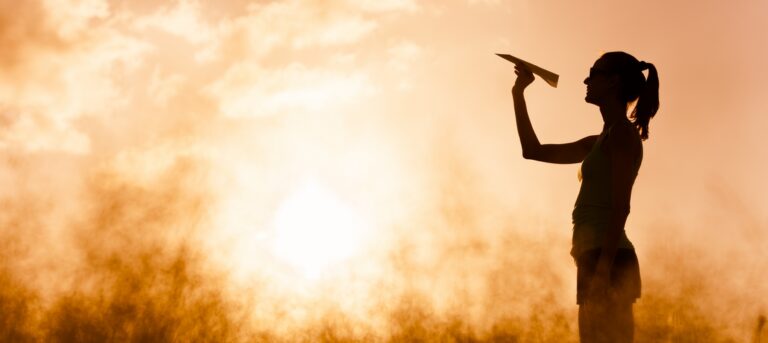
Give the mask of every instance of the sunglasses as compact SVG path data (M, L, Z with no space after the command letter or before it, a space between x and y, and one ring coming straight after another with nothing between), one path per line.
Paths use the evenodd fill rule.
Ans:
M604 76L614 74L614 72L609 70L596 68L590 68L589 78L591 78L595 77L599 75L603 75Z

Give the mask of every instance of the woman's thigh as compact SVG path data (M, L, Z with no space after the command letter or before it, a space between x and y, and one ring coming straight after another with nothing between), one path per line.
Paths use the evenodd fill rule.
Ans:
M581 343L602 343L606 342L619 343L629 343L633 342L634 325L632 306L632 302L618 302L587 300L579 308L579 333Z

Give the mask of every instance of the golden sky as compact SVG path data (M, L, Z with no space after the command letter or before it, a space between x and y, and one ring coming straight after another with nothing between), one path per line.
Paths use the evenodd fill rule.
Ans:
M515 79L512 65L493 54L510 53L560 74L558 89L537 79L526 94L533 123L542 143L566 142L597 133L602 126L598 109L584 102L587 71L602 52L623 50L658 67L661 109L651 124L642 167L636 183L627 230L639 253L648 297L639 305L640 337L651 337L652 318L658 311L685 322L686 287L697 288L694 308L702 307L700 326L667 328L668 336L712 328L724 337L749 337L757 314L768 312L768 288L763 281L768 265L766 200L768 157L763 141L768 111L762 96L768 73L768 3L756 1L638 2L595 1L591 2L471 0L421 1L414 0L158 1L54 0L0 1L0 163L2 259L0 286L30 294L28 305L48 320L24 319L19 334L39 339L65 337L77 320L56 316L70 306L83 306L81 321L109 306L90 300L96 294L116 297L125 278L143 280L135 297L153 299L163 294L146 275L166 276L164 267L178 255L207 286L181 285L202 294L211 289L226 303L256 323L251 334L287 340L298 330L312 336L329 312L353 324L337 337L392 339L421 335L412 325L393 331L391 325L418 322L428 337L458 319L463 334L485 340L510 332L527 341L543 340L530 319L538 304L550 304L552 317L562 313L572 324L543 331L573 339L575 270L569 256L570 212L578 190L577 165L548 165L522 159L509 90ZM416 306L423 317L402 317L403 306ZM183 306L178 313L197 311Z

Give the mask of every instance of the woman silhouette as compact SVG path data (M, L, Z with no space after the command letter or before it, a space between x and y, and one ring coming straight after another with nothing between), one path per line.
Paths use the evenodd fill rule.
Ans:
M515 65L517 78L512 90L517 127L524 158L557 164L582 163L579 175L581 186L572 215L573 223L573 236L571 253L577 264L577 302L579 306L579 334L581 342L632 342L634 329L632 305L639 296L641 287L638 261L632 244L626 236L624 226L629 213L631 190L642 160L642 140L648 139L648 123L658 110L658 74L653 64L639 61L625 52L610 52L601 56L594 64L584 82L587 86L586 101L599 107L604 123L601 133L566 144L541 144L536 136L529 118L523 92L534 80L533 74L523 65ZM636 99L636 105L627 117L627 111ZM648 78L642 73L648 69Z

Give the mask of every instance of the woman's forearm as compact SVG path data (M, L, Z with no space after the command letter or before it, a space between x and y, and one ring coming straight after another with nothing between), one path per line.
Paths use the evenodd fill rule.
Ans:
M524 157L527 158L534 156L537 152L541 145L537 137L533 128L528 114L527 107L522 89L517 88L513 88L512 93L513 97L515 114L517 129L521 142Z

